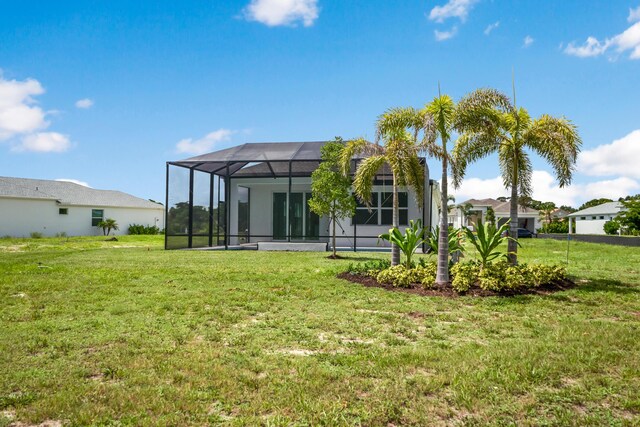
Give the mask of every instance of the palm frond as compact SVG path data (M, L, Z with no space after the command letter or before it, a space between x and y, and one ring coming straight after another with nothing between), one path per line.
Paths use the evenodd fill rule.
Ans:
M376 175L380 168L382 168L387 158L383 155L373 155L363 160L359 165L355 173L353 185L354 192L360 201L370 207L371 199L371 195L373 188L373 182Z
M452 152L452 159L453 183L455 188L459 187L464 176L468 165L493 153L499 151L501 143L503 139L503 135L499 133L487 132L479 133L466 133L460 136L457 141Z
M458 104L453 122L453 127L459 132L478 132L491 131L499 127L503 118L503 113L513 111L514 108L509 98L501 92L494 89L486 88L481 88L467 95L460 100Z
M414 139L417 139L417 134L423 126L424 118L417 110L411 107L398 107L389 109L380 115L376 123L376 143L379 143L381 139L385 139L392 133L400 131L412 130L414 133Z
M523 134L523 142L547 161L554 170L560 187L570 184L582 142L575 125L564 117L560 118L556 118L549 115L543 115L532 123L528 131Z
M344 176L349 176L351 172L351 161L356 157L366 157L377 154L381 154L384 151L382 147L376 145L369 142L363 138L357 138L346 142L345 146L341 153L340 160L340 168Z

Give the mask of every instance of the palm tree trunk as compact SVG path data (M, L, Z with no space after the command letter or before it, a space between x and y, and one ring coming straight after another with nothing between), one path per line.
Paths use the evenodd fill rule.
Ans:
M517 244L518 232L517 234L518 226L518 202L517 179L517 165L514 165L514 174L511 185L510 214L510 230L509 234L511 238L516 240L508 239L508 254L509 262L513 265L517 265Z
M442 177L441 200L442 208L441 212L440 225L438 249L438 256L436 282L437 285L444 285L448 284L449 280L448 264L449 258L448 233L448 212L447 208L448 198L448 181L447 177L448 167L446 155L442 159ZM446 145L443 141L444 153L446 153Z
M399 228L399 210L398 193L398 189L396 177L395 172L393 175L393 202L392 225L395 228ZM392 243L391 248L392 255L391 258L391 266L400 265L400 252L399 248L396 244Z

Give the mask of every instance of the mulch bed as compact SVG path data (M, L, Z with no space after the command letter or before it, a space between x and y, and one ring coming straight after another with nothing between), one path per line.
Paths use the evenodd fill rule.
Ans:
M439 296L453 298L464 295L481 297L500 296L531 295L547 295L555 292L567 290L576 287L575 283L568 279L548 284L535 288L497 292L483 289L479 287L472 287L465 294L460 294L454 290L450 285L436 286L427 289L420 286L409 288L394 287L393 285L380 283L373 277L345 272L337 274L337 277L351 282L360 284L366 287L373 287L382 288L390 291L401 292L424 296Z

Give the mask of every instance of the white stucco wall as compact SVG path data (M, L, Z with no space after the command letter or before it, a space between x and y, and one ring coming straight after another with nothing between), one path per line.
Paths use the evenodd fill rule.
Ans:
M231 180L230 195L231 210L230 223L230 230L232 235L238 235L238 220L237 216L238 196L238 186L250 188L250 226L251 242L270 241L271 237L257 237L261 236L271 236L273 232L273 192L288 192L288 178L236 178ZM377 235L388 232L390 225L357 225L357 246L377 246ZM341 226L336 227L337 246L346 247L352 247L354 230L350 217L339 221ZM292 192L311 192L311 178L292 178ZM416 204L413 192L408 193L408 219L422 219L422 212ZM329 217L320 217L320 227L321 241L328 241L332 232ZM391 192L391 186L375 186L373 191L380 191ZM425 206L429 200L429 191L425 191ZM238 243L237 238L231 238L229 243L233 245ZM437 202L433 200L433 209L437 209ZM427 211L426 216L426 222L429 222ZM367 238L359 236L376 236ZM382 241L379 246L383 246Z
M576 226L576 234L590 234L605 235L604 224L615 217L615 214L608 214L606 215L595 215L596 219L593 219L593 216L586 216L585 219L581 219L584 217L577 217L574 219ZM604 219L599 218L602 216L604 216Z
M69 236L102 235L102 230L91 226L92 209L104 209L104 218L113 218L118 223L120 230L115 232L116 235L126 234L129 224L141 224L147 226L157 225L162 230L164 226L164 207L159 205L158 209L150 209L94 206L70 206L57 204L54 200L46 200L11 198L0 198L0 236L29 237L32 232L38 232L45 236L54 236L58 233L65 233ZM69 211L67 215L59 214L59 208L65 208Z

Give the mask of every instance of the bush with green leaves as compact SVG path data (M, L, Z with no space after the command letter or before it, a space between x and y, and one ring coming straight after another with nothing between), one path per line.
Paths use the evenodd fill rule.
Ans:
M156 226L146 226L139 224L131 224L128 228L128 234L133 235L156 235L160 233L160 229Z
M620 227L619 223L615 220L610 220L606 222L605 221L604 227L603 227L606 234L611 235L617 235L619 232Z
M511 240L516 240L503 234L509 230L509 224L505 223L501 227L497 228L494 224L488 223L483 224L479 219L476 226L476 233L465 227L464 231L469 241L476 249L481 261L482 269L486 266L488 262L502 256L507 256L507 254L498 249L504 241Z
M409 269L404 265L392 266L379 272L376 277L376 280L381 283L387 284L391 284L396 287L409 288L421 283L424 287L432 287L435 282L437 266L436 263L430 263L428 264L415 266L414 268Z
M412 259L417 249L424 241L424 230L420 220L409 220L409 226L405 230L404 234L401 233L398 228L393 228L389 230L389 233L380 234L377 238L388 241L397 246L405 257L405 262L404 264L407 269L411 269L413 266Z
M366 275L374 277L381 271L390 267L392 263L387 259L378 259L359 263L350 263L348 266L346 271L351 274Z
M466 292L477 282L480 271L480 263L476 261L471 261L465 262L458 263L451 267L452 285L454 290L460 293Z
M422 257L419 264L416 268L419 272L422 278L420 283L426 288L430 288L434 286L436 281L437 273L437 262L433 261L424 262Z
M31 232L30 235L31 238L35 239L39 239L43 237L43 234L40 232Z
M568 225L568 221L564 220L552 220L552 221L543 225L539 232L544 233L551 233L564 234L568 233L569 226Z
M534 288L562 280L566 278L566 271L564 267L555 265L529 264L520 264L513 266L506 259L487 263L483 269L479 261L470 261L459 263L451 268L452 286L457 292L464 293L476 285L482 289L498 292L513 290Z

